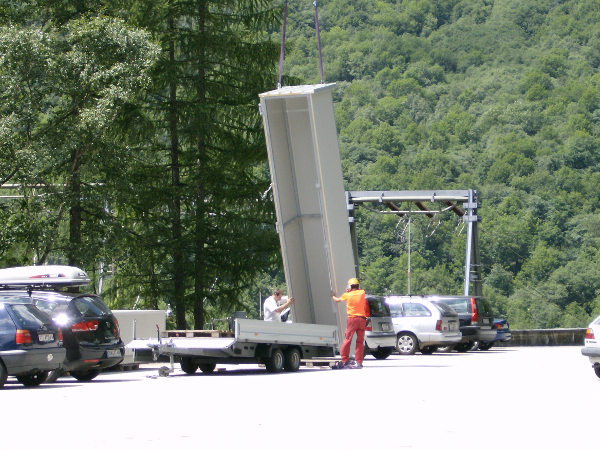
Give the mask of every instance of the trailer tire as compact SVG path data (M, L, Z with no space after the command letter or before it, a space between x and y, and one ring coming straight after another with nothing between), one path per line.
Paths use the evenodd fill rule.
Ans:
M216 365L215 363L202 363L198 365L198 366L202 373L211 373L215 371Z
M271 356L267 358L265 362L266 370L271 373L277 373L282 371L284 367L284 357L283 353L280 349L276 349L272 351Z
M290 348L285 351L284 358L284 367L285 371L291 372L295 372L299 370L300 366L301 358L300 351L296 348Z
M198 364L193 363L192 358L186 357L181 357L180 364L181 370L187 374L190 375L194 374L197 370L198 368Z

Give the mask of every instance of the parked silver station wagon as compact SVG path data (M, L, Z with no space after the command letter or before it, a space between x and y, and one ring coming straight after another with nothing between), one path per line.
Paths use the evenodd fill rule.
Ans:
M417 350L424 354L431 354L440 346L448 346L453 345L461 341L462 335L459 329L459 316L453 309L441 302L434 303L421 296L388 296L385 301L390 307L394 329L396 336L396 350L402 355L413 355Z

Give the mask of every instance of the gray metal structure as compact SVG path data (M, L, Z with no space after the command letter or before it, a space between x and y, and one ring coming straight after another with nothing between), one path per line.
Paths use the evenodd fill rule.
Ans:
M451 211L463 219L467 226L464 284L464 295L482 296L482 269L479 249L477 205L477 191L470 189L466 190L383 191L347 191L346 195L355 265L358 267L358 260L356 236L355 207L362 204L371 203L376 203L389 208L384 213L399 215L423 214L432 217L437 214ZM398 205L404 203L414 204L418 209L401 209ZM435 205L441 209L431 209L426 206L427 203Z
M346 312L345 303L340 307L332 301L329 294L332 289L338 296L344 291L348 279L356 275L348 218L332 96L331 92L335 84L282 87L276 90L260 94L260 105L263 118L272 181L274 201L288 293L296 299L292 309L294 322L330 325L337 325L343 332L346 322Z

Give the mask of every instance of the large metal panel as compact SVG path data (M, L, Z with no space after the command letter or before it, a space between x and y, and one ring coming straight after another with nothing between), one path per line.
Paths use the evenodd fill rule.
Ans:
M346 314L344 303L340 307L331 300L329 293L333 289L338 296L344 291L348 278L356 276L349 225L331 90L336 84L284 87L260 95L264 126L267 143L277 218L288 292L296 299L293 309L294 321L298 322L340 326L341 331L345 330Z

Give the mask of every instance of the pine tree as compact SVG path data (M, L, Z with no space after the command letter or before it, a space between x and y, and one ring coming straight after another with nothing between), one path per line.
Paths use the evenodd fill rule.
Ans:
M174 307L177 329L187 328L186 313L192 312L195 328L203 329L205 305L218 302L233 305L240 301L238 295L260 269L270 266L277 254L278 244L273 228L274 218L271 202L262 194L268 189L269 180L264 169L266 150L260 117L257 110L258 94L274 87L278 46L267 38L266 31L279 22L281 9L273 7L271 0L165 1L131 0L131 22L150 30L162 48L161 58L153 77L153 84L149 97L149 114L155 121L155 136L143 149L147 161L154 161L151 189L144 204L153 206L148 212L155 220L147 223L148 230L159 228L162 232L144 243L148 252L158 252L161 256L151 273L158 273L163 280L171 280L166 296Z

